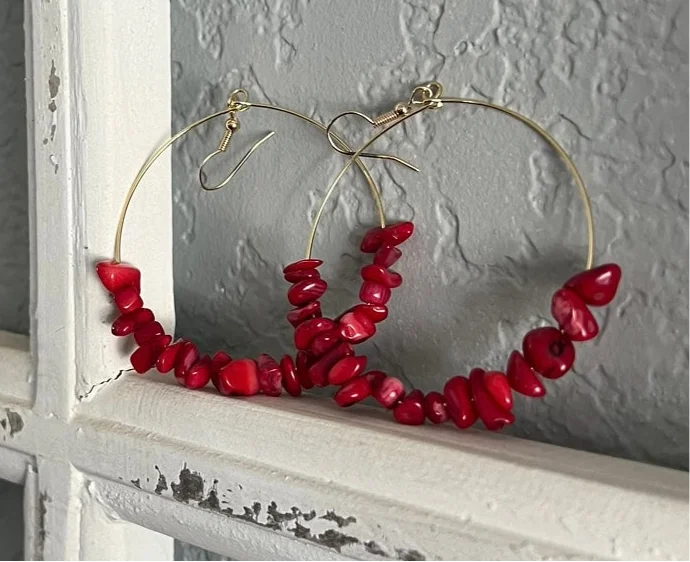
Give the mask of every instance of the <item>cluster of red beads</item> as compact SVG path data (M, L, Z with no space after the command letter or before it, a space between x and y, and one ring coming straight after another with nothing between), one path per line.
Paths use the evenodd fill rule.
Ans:
M111 294L120 315L112 324L112 333L117 336L127 336L132 335L137 346L130 359L132 366L136 372L142 374L155 367L161 373L174 372L177 382L190 389L201 389L211 381L222 395L249 396L261 393L270 396L280 396L283 388L292 396L299 396L302 390L292 358L286 354L278 364L270 355L262 354L256 361L252 359L233 359L222 350L212 356L200 354L196 345L191 342L181 339L173 343L171 335L165 334L162 325L156 321L152 311L144 307L140 292L140 271L131 265L106 261L97 264L96 271L103 285Z

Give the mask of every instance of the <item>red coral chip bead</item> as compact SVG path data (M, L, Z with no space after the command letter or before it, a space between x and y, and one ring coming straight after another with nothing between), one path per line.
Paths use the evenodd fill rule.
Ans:
M154 367L159 357L170 343L173 339L168 335L164 335L156 338L148 342L141 346L132 353L130 360L133 367L137 373L142 374Z
M535 398L542 397L546 394L546 390L536 374L524 358L521 353L517 351L513 351L510 356L507 365L506 373L508 381L513 390L523 395Z
M485 373L484 378L484 386L487 392L498 406L505 410L511 410L513 406L513 401L511 389L506 376L504 373L496 371L490 371Z
M314 318L305 321L296 327L294 334L294 343L297 350L306 350L315 337L321 333L329 331L335 328L335 323L331 320L327 318Z
M480 369L473 369L470 373L469 377L473 400L478 414L487 429L493 431L499 430L505 426L514 423L514 417L512 413L503 409L497 405L487 391L484 384L484 371Z
M404 242L411 237L414 231L414 224L409 221L387 226L383 232L383 238L384 242L392 246L396 246Z
M363 267L361 271L361 276L365 281L369 281L383 285L389 288L398 288L402 283L402 276L396 272L391 271L382 266L374 264L370 264Z
M302 307L296 308L287 313L287 318L293 327L297 327L304 321L314 318L320 318L322 315L320 302L318 300L309 303Z
M214 355L211 361L211 381L218 391L222 394L228 394L229 392L224 392L224 388L221 388L219 377L219 373L222 368L229 363L233 359L228 354L222 351L217 351Z
M260 388L264 395L276 397L282 395L282 381L283 375L279 365L272 357L266 354L261 354L258 359L258 378Z
M250 396L257 394L260 390L259 377L259 370L255 361L251 359L241 359L232 361L222 368L218 375L220 386L224 389L226 393L231 395Z
M289 282L293 283L308 279L315 279L320 278L320 273L315 269L306 269L289 272L284 275L284 279Z
M372 391L380 385L382 381L386 379L387 375L383 372L379 370L374 370L366 373L363 376L367 377L371 385Z
M379 227L374 227L366 232L360 245L360 250L365 253L375 253L380 248L383 243L383 229Z
M340 385L357 376L365 369L367 361L366 356L347 356L337 361L329 371L327 376L329 384Z
M446 400L443 394L434 391L427 394L424 398L424 411L428 419L435 424L440 424L445 422L449 418L446 407Z
M159 372L164 374L170 372L175 366L178 354L185 342L181 340L169 346L161 353L156 362L156 367Z
M142 308L143 302L138 292L135 287L131 286L116 290L114 296L114 301L121 314L129 313L141 308Z
M316 336L309 346L309 352L316 357L320 357L337 345L341 341L341 337L338 331L338 325L334 329L320 334Z
M378 377L372 381L372 396L379 404L388 409L396 405L405 395L404 383L395 377L385 375L382 377ZM370 377L375 372L370 372Z
M551 311L554 318L563 332L573 341L585 341L595 338L599 332L599 328L595 319L585 303L573 290L566 288L562 288L555 292L552 298Z
M399 403L398 403L393 410L394 419L399 423L407 425L419 425L423 424L425 420L424 399L424 394L419 390L413 390Z
M523 355L527 362L536 372L549 379L557 379L566 374L571 368L575 359L575 351L571 341L557 329L552 327L541 327L528 332L523 340Z
M449 416L459 428L464 429L473 425L477 418L477 413L472 402L472 395L470 386L470 382L466 377L460 376L455 376L448 380L444 386L443 393L446 400L446 409Z
M141 327L134 332L134 338L137 344L141 345L149 341L158 336L164 335L164 330L161 324L156 321L154 321Z
M140 291L140 281L141 275L139 270L131 265L123 263L116 263L112 261L103 261L96 264L96 272L102 284L110 293L114 293L121 289L130 286L134 287L138 294Z
M319 299L325 292L327 288L327 283L322 279L308 279L292 285L288 291L288 299L291 304L295 306L300 306Z
M571 289L581 297L586 304L594 306L602 306L611 302L615 296L621 277L621 268L616 264L610 263L601 265L586 271L577 274L569 279L563 286Z
M314 385L309 375L309 369L316 359L305 351L298 351L296 355L296 366L298 377L303 388L307 390L313 388Z
M348 407L367 398L371 392L371 388L369 380L366 376L360 376L349 381L338 390L334 395L334 399L337 404L342 407Z
M302 387L298 377L296 368L292 358L288 355L284 355L281 360L280 365L280 369L282 373L282 384L287 393L295 397L300 396L302 391Z
M199 360L199 353L196 345L189 341L185 341L177 355L175 366L175 376L179 383L184 385L184 379L189 368Z
M317 268L324 263L322 260L314 259L305 259L292 263L288 265L283 269L283 273L286 274L298 271L308 270Z
M338 323L338 333L344 340L353 343L359 343L365 341L375 334L376 328L374 324L366 314L359 310L357 311L353 310L344 314L340 319Z
M387 268L391 266L399 260L402 255L402 253L400 249L389 244L384 244L376 252L373 263L381 266Z
M374 323L380 323L388 317L388 310L385 305L363 304L358 304L351 308L348 312L360 313L366 316Z
M391 290L383 284L367 281L362 284L359 294L359 299L365 303L377 305L385 305L391 297Z
M192 366L188 370L184 378L184 386L189 389L199 389L205 387L210 380L212 375L211 362L211 358L207 355L206 355Z
M116 336L125 336L130 334L142 326L154 321L154 314L149 308L140 308L129 313L123 315L119 317L113 322L111 332Z
M354 352L351 346L345 342L340 343L309 367L308 374L311 381L315 386L322 387L327 385L328 381L328 374L331 368L343 357L353 355Z

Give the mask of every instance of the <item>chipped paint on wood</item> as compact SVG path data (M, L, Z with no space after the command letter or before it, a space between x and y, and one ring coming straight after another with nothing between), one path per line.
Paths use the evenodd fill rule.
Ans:
M16 411L9 408L5 408L5 412L6 418L0 420L0 426L3 430L8 431L10 439L16 434L21 432L24 428L24 421L21 415Z

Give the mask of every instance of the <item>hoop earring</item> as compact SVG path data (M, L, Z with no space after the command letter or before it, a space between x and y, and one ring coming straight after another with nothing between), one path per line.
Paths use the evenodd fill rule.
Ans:
M388 227L377 227L365 233L360 248L363 253L374 253L373 264L365 266L361 272L363 282L359 297L362 302L328 323L325 318L303 321L300 313L319 301L305 299L301 309L292 311L288 318L295 327L295 345L298 350L298 366L305 370L302 376L310 385L341 385L333 397L338 406L349 406L371 396L383 407L392 410L396 422L417 426L427 419L436 425L451 419L460 429L469 428L480 418L488 430L497 430L514 422L512 391L533 398L543 397L546 391L538 375L548 379L559 379L572 368L575 358L574 343L594 339L599 333L598 325L588 306L605 306L614 299L621 277L621 267L612 263L594 267L594 228L590 199L581 176L571 158L553 137L534 121L510 109L477 99L444 97L441 83L432 82L415 88L407 101L396 104L393 110L373 119L359 112L345 112L335 117L327 126L327 136L334 149L351 157L327 190L322 208L339 182L358 156L393 128L423 111L440 109L444 104L463 104L479 106L499 111L523 123L542 137L563 161L573 177L584 205L587 226L588 248L584 271L570 278L552 297L551 310L558 327L542 327L531 330L523 339L522 352L516 350L511 353L504 372L473 369L468 377L454 376L447 381L441 392L431 392L425 395L419 390L406 391L401 380L379 371L364 372L367 361L366 356L356 356L352 346L367 340L375 334L375 324L385 319L391 290L402 283L401 276L388 268L402 256L397 246L412 236L414 228L410 222ZM381 129L355 152L337 145L332 129L337 120L346 115L357 115ZM322 263L310 257L319 214L310 235L306 259L285 268L285 279L294 270L308 272ZM335 342L333 350L322 354L321 341L328 337ZM307 355L300 364L300 353Z

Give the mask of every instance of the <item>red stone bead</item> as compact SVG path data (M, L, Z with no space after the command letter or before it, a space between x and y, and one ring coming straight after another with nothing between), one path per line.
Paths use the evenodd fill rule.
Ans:
M164 374L170 372L175 367L177 356L182 347L184 340L180 340L166 348L159 356L156 362L156 367L159 372Z
M402 253L400 249L389 244L383 244L377 251L374 257L374 264L388 268L398 261L402 255Z
M337 404L342 407L347 407L363 400L369 396L371 392L371 389L369 379L365 376L360 376L349 381L338 390L334 396L334 399Z
M211 361L211 380L213 384L220 393L225 395L229 394L229 391L225 392L227 389L221 387L219 376L220 370L232 360L228 354L222 351L217 351L214 355Z
M165 335L156 338L144 344L134 351L130 358L131 364L137 373L142 374L153 368L159 357L170 343L172 339L171 336Z
M346 356L338 361L329 371L327 376L329 384L340 385L357 376L363 371L366 366L367 360L366 356Z
M99 278L104 287L111 293L115 293L119 290L129 286L133 286L138 294L140 291L140 281L141 275L138 269L128 264L122 263L115 263L112 261L103 261L96 264L96 271Z
M153 321L143 326L136 330L134 334L134 338L137 344L141 345L160 335L164 335L164 330L162 326L159 322Z
M140 308L131 312L118 317L112 324L112 333L116 336L125 336L131 334L137 329L149 323L154 321L154 315L150 309L146 308Z
M475 407L480 418L488 430L495 431L513 423L515 418L512 413L503 409L497 405L487 391L484 384L484 371L480 369L473 369L470 373L470 384Z
M317 268L324 263L322 260L314 259L304 259L299 261L292 263L288 265L283 269L283 273L286 274L291 273L297 271L308 270Z
M329 331L335 328L335 323L331 320L327 318L314 318L305 321L296 327L294 334L294 341L295 347L299 350L306 350L309 346L309 345L318 334Z
M351 308L348 312L352 312L365 315L375 324L385 320L388 316L388 310L385 305L363 304L358 304Z
M423 424L425 419L424 400L424 394L419 390L412 390L401 402L397 404L393 410L394 419L399 423L409 425L419 425Z
M298 377L303 388L306 389L311 389L314 385L309 375L309 369L316 359L305 351L298 351L296 355L296 366Z
M182 346L177 355L175 366L175 376L180 384L184 384L184 379L189 368L199 360L199 353L196 345L189 341L185 341Z
M363 376L367 377L371 385L372 391L386 379L387 375L383 372L379 370L374 370L366 373Z
M542 327L531 331L523 338L523 355L527 362L536 372L549 379L556 379L561 377L569 371L574 363L575 355L574 347L569 339L557 329L552 327Z
M383 235L383 241L389 245L396 246L406 241L414 233L414 227L413 223L409 221L387 226L384 230Z
M338 323L338 331L343 340L353 343L360 343L370 338L376 332L376 328L374 324L367 315L360 311L353 311L344 314L340 319Z
M621 277L621 268L616 264L611 263L604 264L578 274L569 279L564 286L571 289L581 297L586 304L594 306L602 306L611 302L615 296Z
M135 288L131 286L117 290L117 291L114 295L114 301L120 312L123 314L129 313L141 308L143 306L143 302L139 294Z
M320 273L315 269L306 269L304 270L300 270L289 272L283 275L285 280L291 283L295 283L303 280L310 279L315 279L320 278Z
M509 358L506 371L507 379L512 389L521 394L531 397L543 397L546 393L545 388L535 373L519 351L513 351Z
M464 429L470 427L477 420L477 413L472 402L472 395L469 381L466 377L456 376L448 380L444 387L443 394L446 400L446 408L448 415L459 428Z
M368 281L365 281L360 288L359 299L365 303L377 305L385 305L391 297L391 289L381 284Z
M396 405L405 395L405 390L402 381L395 377L388 376L384 374L383 378L379 377L372 382L372 396L379 404L388 409Z
M497 371L490 371L485 373L484 378L484 386L487 392L498 406L505 410L511 410L513 406L513 401L511 389L505 374Z
M313 301L303 306L292 310L287 314L287 318L294 328L303 322L312 318L318 318L322 317L320 301Z
M585 303L573 290L566 288L562 288L555 292L552 298L551 311L554 318L563 332L569 337L571 341L585 341L595 338L599 332L598 324Z
M251 359L241 359L232 361L222 368L218 376L220 385L229 395L251 396L256 394L260 391L259 378L259 371L256 362Z
M282 395L282 373L278 364L272 357L266 354L261 354L258 359L258 379L260 388L264 395L276 397Z
M184 378L184 387L191 389L199 389L205 387L211 379L212 372L211 367L211 358L207 355L206 355L192 366L188 370Z
M284 355L281 360L280 365L280 369L282 373L282 384L288 394L296 397L301 395L302 388L295 365L292 359L289 355Z
M314 363L308 370L309 378L315 386L322 387L327 385L328 381L328 374L331 368L341 359L346 356L353 355L354 352L351 346L346 342L342 342L328 352Z
M398 288L402 283L402 278L400 274L389 270L380 265L370 264L363 267L361 271L361 276L365 281L369 281L383 285L389 288Z
M436 392L429 392L424 398L424 409L426 416L432 423L437 424L444 423L449 418L446 408L446 400L442 393Z
M365 253L375 253L379 249L383 242L383 230L379 227L374 227L366 232L364 236L360 245L360 250Z
M338 325L332 330L319 334L314 338L309 347L309 352L316 357L320 357L334 347L341 341L341 337L338 331Z
M327 288L327 283L322 279L308 279L292 285L288 291L288 299L291 304L295 306L300 306L319 299L325 292Z

